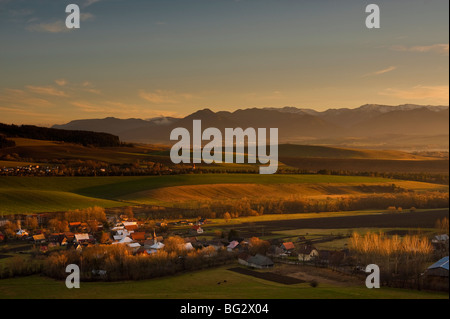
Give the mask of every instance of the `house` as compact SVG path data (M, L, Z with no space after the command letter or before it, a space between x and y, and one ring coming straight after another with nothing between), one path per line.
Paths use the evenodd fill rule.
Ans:
M449 287L449 256L446 256L435 263L429 267L424 274L423 283L425 288L446 291L448 291Z
M48 240L50 243L57 244L61 244L65 238L64 234L62 233L54 233L49 235Z
M194 225L191 230L191 233L194 234L202 234L204 232L202 228L198 225Z
M243 265L254 268L261 269L270 268L274 266L274 265L273 261L269 258L265 256L258 254L254 255L256 256L251 256L245 253L243 253L238 256L238 262Z
M432 276L446 278L447 278L448 281L449 273L449 256L446 256L438 261L432 265L427 269L426 274L428 276Z
M295 247L293 243L291 242L286 242L282 244L280 248L282 249L284 254L286 255L290 255L295 249Z
M16 234L16 236L20 237L27 236L28 236L28 232L26 230L20 229L19 229Z
M232 251L239 245L239 242L237 241L232 241L227 247L227 251L231 252Z
M432 240L432 243L444 243L449 241L449 236L446 234L436 235Z
M319 257L319 251L311 245L302 245L298 250L298 259L302 261L310 261L314 259L315 258Z
M448 251L449 243L449 236L446 234L441 234L443 235L438 235L433 238L431 242L433 246L436 250Z
M45 238L44 234L40 234L32 236L33 240L34 243L37 244L41 244L45 242L46 242L46 238Z
M131 237L134 241L139 242L144 242L146 238L146 236L145 232L135 232L131 234Z
M127 231L129 232L133 232L138 229L138 225L136 224L132 224L130 225L126 225L124 226Z
M66 232L64 233L65 241L64 239L61 243L61 245L65 244L69 244L73 243L73 242L75 238L75 237L74 233L70 232Z
M128 244L133 242L133 240L129 237L124 237L122 238L118 241L111 243L114 244Z
M131 249L132 253L137 253L139 249L139 248L143 247L138 243L132 242L134 243L128 243L127 246Z
M268 250L267 253L268 256L276 257L280 257L284 252L284 250L280 247L276 245L271 245Z
M80 234L75 234L75 243L79 244L88 243L90 241L90 237L89 234L85 233L78 233Z

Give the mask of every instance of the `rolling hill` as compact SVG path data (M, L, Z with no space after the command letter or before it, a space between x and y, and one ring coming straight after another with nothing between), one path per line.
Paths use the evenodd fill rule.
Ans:
M101 177L0 177L0 213L10 214L19 213L63 211L71 209L92 207L96 205L108 208L135 205L160 205L166 207L172 207L174 203L184 203L201 202L215 200L242 200L243 196L252 199L287 199L295 196L318 197L327 197L335 195L343 196L348 195L356 196L360 195L381 194L391 187L393 183L402 188L417 191L437 190L448 191L448 186L425 183L401 181L381 178L354 176L292 175L227 174L203 174L199 175L151 176L131 177L127 176Z

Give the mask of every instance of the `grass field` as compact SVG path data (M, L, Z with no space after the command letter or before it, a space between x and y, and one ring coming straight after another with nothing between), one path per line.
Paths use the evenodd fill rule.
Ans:
M229 271L230 266L205 270L168 277L150 280L132 282L98 283L81 283L81 289L67 289L63 281L58 281L38 276L34 276L0 280L0 298L5 299L94 299L104 298L109 299L361 299L365 298L374 299L448 299L448 294L388 288L374 289L367 289L362 281L361 286L343 286L321 285L315 288L310 287L308 283L285 285Z
M260 198L274 196L284 200L290 196L326 196L362 193L361 185L376 187L394 184L406 189L421 190L448 190L447 186L424 183L397 181L383 178L325 175L270 175L248 174L191 174L185 175L138 177L0 177L0 212L4 214L61 211L78 208L84 208L96 205L107 208L141 204L157 204L169 206L176 202L200 201L218 199Z

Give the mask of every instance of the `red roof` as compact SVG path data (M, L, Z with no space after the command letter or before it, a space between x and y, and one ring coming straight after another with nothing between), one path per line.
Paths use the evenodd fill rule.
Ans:
M131 234L131 238L134 240L144 240L146 239L145 232L136 232Z
M132 230L135 230L139 227L136 225L128 225L124 227L126 228L124 229L130 230L128 231Z
M68 226L80 226L81 224L81 222L73 222L68 224L70 225Z
M283 243L283 245L284 249L288 250L295 249L295 247L293 243L291 242L285 242L287 243Z

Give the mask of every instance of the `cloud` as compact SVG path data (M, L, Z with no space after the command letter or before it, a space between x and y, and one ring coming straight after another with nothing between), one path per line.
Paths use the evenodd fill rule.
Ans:
M87 21L92 20L96 17L92 14L87 12L85 13L81 13L80 16L80 20L83 21Z
M58 21L50 22L45 22L30 24L26 27L26 30L33 32L59 33L68 32L75 30L73 29L67 28L65 22L66 21L59 20ZM94 15L88 12L85 12L80 14L80 21L87 21L92 20L96 17ZM34 23L34 20L29 21L33 21Z
M69 32L74 29L68 29L63 21L54 21L56 22L46 23L42 23L32 24L26 27L27 30L33 32L39 32L56 33Z
M53 106L53 103L41 97L34 96L29 92L24 90L14 89L10 89L6 88L8 89L4 89L0 95L0 104L4 106L13 107L24 107L22 106L34 108L41 107L49 107Z
M86 0L83 4L82 6L85 8L90 6L98 2L103 1L101 0Z
M395 66L391 66L389 67L384 69L369 73L365 75L364 76L364 77L373 76L381 75L392 71L398 68Z
M25 87L31 92L42 95L47 95L59 97L66 97L69 95L68 94L61 90L59 90L53 87L49 86L44 87L40 86L32 86L30 85Z
M75 101L70 103L81 111L90 114L95 114L101 116L116 116L124 118L129 118L133 117L140 118L150 118L164 116L174 116L178 115L174 112L159 110L149 109L144 106L133 105L125 103L113 101L90 102L82 101Z
M392 48L394 51L407 52L430 53L433 53L441 55L449 55L449 44L433 44L435 45L423 46L413 46L409 47L403 46L393 46Z
M382 95L397 98L404 100L410 101L411 100L421 100L428 101L434 104L449 104L449 85L431 86L418 85L408 89L404 89L388 88L378 94Z
M55 80L55 83L60 86L65 86L68 82L64 79L57 79L59 80Z
M175 104L187 101L196 98L193 94L185 93L177 93L172 91L156 90L152 92L148 92L141 90L138 95L143 99L151 103L156 104Z

